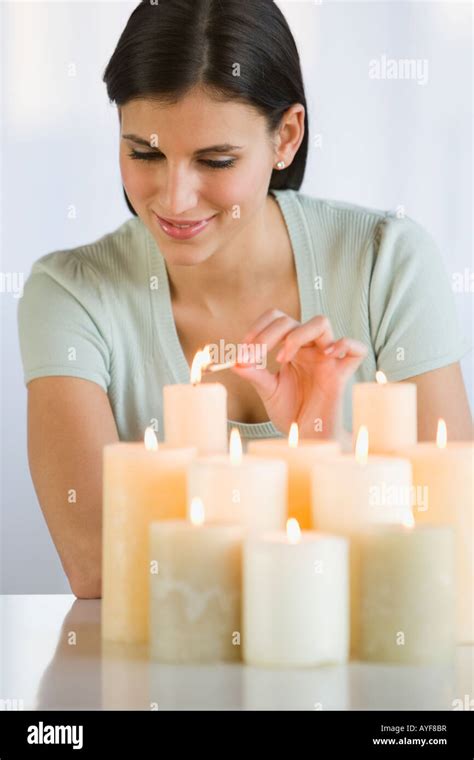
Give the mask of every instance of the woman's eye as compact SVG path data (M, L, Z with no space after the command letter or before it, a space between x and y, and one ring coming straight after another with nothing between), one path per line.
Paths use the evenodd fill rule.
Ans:
M141 152L133 150L128 154L130 158L137 160L152 161L161 160L164 156L153 152ZM222 161L214 160L201 160L201 163L211 168L216 169L231 168L235 163L235 158Z
M128 155L133 159L144 160L148 161L155 160L162 157L158 154L150 152L141 152L133 150Z
M235 159L231 159L222 161L210 160L203 160L202 163L212 168L219 169L224 168L228 168L232 167L235 163Z
M130 158L134 158L140 161L155 161L161 157L159 153L142 153L138 150L132 150L132 152L128 154Z

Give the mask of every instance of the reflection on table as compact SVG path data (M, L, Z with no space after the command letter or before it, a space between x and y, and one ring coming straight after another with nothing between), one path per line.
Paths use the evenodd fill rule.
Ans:
M252 667L239 664L223 664L188 666L162 664L149 660L147 646L125 645L100 641L100 600L78 600L70 595L2 596L4 676L0 699L21 700L24 709L147 710L453 710L453 701L474 693L474 646L457 647L452 664L435 666L414 666L378 665L359 662L306 669L273 669Z

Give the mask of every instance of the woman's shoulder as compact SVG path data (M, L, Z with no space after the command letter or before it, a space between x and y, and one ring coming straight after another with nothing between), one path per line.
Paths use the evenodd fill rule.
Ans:
M279 200L289 206L298 206L304 213L310 221L319 219L323 216L328 218L332 218L340 225L351 225L365 219L375 227L381 223L393 222L399 226L417 225L416 221L406 213L406 209L402 205L389 209L368 206L352 202L314 196L295 190L287 189L273 191Z
M114 230L103 235L89 243L63 249L58 249L43 255L33 262L30 278L37 274L48 275L62 285L74 283L78 288L83 283L88 284L95 279L105 283L115 278L120 279L126 274L126 269L136 267L138 254L143 250L143 225L139 218L134 217L127 220Z
M391 209L372 207L346 201L317 197L294 190L277 191L279 200L284 204L290 213L290 219L295 221L303 216L309 233L319 249L346 249L349 243L353 258L359 250L360 255L376 256L382 244L387 248L396 248L407 245L411 248L422 246L431 250L435 245L432 237L423 225L407 214L406 209L401 205Z
M316 211L337 216L343 219L366 217L370 217L377 222L394 212L389 210L367 206L347 201L318 197L299 192L295 192L295 196L302 207L307 211Z

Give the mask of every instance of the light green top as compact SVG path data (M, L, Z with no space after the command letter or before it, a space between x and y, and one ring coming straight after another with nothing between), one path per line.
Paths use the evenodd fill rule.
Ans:
M132 217L117 229L90 244L46 254L34 263L19 303L18 322L25 383L40 376L65 375L84 378L99 384L108 394L121 441L142 440L146 426L153 425L163 441L162 389L165 384L189 383L190 369L182 349L174 322L165 261L152 235L139 218ZM415 221L386 212L345 203L314 198L292 190L273 191L284 216L294 252L303 322L320 313L329 317L336 338L349 336L367 344L369 354L349 383L344 397L344 423L347 430L352 429L352 382L373 381L376 369L382 369L390 381L397 381L456 362L471 348L459 329L450 282L440 254L429 234ZM228 429L236 425L244 439L282 436L272 423L248 424L228 420ZM215 328L217 345L221 336L217 322Z

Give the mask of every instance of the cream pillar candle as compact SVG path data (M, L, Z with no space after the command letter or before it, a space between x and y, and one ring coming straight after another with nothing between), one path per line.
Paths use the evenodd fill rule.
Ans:
M227 391L224 385L217 383L201 383L201 371L210 361L210 354L206 347L203 351L199 351L194 359L191 370L191 381L189 385L180 384L163 386L163 395L165 440L169 446L196 446L200 454L209 454L227 451L228 444L227 431Z
M267 532L258 537L250 537L244 541L243 562L243 656L246 664L265 666L312 666L324 663L339 663L347 661L349 636L348 581L348 545L344 538L309 531L300 533L297 520L289 519L286 532Z
M322 459L314 463L312 471L312 492L313 524L317 530L345 536L350 540L351 655L358 657L358 641L360 596L359 585L360 576L358 536L374 524L400 524L412 519L411 503L412 494L411 466L408 459L368 455L368 438L367 429L363 427L359 432L355 455L347 454Z
M327 456L314 463L312 469L312 496L313 522L318 529L344 533L350 532L355 528L376 523L386 523L399 524L411 519L412 513L411 506L413 493L411 464L407 458L368 454L369 438L367 429L362 427L359 432L355 454L341 454L334 456Z
M230 441L230 451L228 455L218 455L196 458L190 467L188 473L188 506L196 496L202 500L206 508L206 514L209 520L231 523L239 523L251 531L274 530L283 529L287 518L287 464L281 459L264 459L260 457L242 454L242 447L238 430L234 428L231 432Z
M186 468L197 453L195 448L174 449L162 444L158 445L152 429L147 429L146 444L121 442L105 446L103 456L103 543L102 566L102 635L104 639L123 642L142 642L147 640L149 627L148 566L148 530L151 520L184 518L186 511Z
M413 502L413 514L417 525L434 524L453 524L455 532L456 552L456 635L459 643L474 643L474 447L472 442L448 442L446 426L443 420L439 420L436 442L422 442L403 451L403 455L411 461L413 472L414 497Z
M201 500L193 500L191 516L193 521L173 521L153 523L150 528L150 653L153 658L162 662L180 663L240 660L241 576L242 528L237 525L204 523L203 506Z
M355 448L356 434L362 425L368 428L371 445L371 452L384 454L417 443L417 394L416 384L403 382L388 383L383 372L376 372L376 382L370 383L356 383L353 387L353 443Z
M302 530L312 528L311 485L311 476L312 466L315 460L329 454L334 455L340 453L340 446L337 441L327 440L298 440L298 428L297 423L293 423L287 440L275 439L251 440L247 446L247 453L252 455L270 458L281 458L288 464L288 490L287 494L288 506L288 517L296 518Z
M454 631L455 612L454 597L454 535L451 526L426 526L416 527L404 526L378 527L360 537L361 563L360 658L371 661L422 664L451 659L455 642Z

